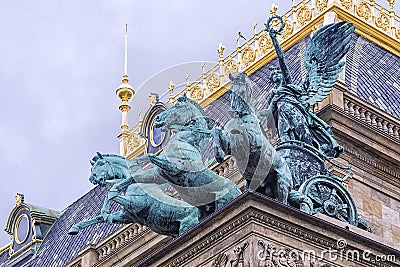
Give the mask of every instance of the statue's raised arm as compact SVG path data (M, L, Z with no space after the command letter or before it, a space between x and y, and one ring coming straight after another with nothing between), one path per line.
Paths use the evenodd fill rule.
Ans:
M326 156L330 158L339 156L343 149L333 138L333 134L329 125L317 117L314 113L310 111L309 107L325 99L332 90L335 83L345 64L342 60L348 51L350 46L350 41L354 28L351 23L341 22L330 24L322 27L314 34L308 46L304 56L304 61L307 73L303 83L299 85L293 84L289 69L286 62L283 51L277 40L276 36L281 33L285 25L283 19L279 16L272 16L265 25L276 51L279 63L279 68L271 68L270 80L276 84L276 89L271 91L267 99L268 108L257 113L261 116L266 116L270 113L273 113L281 142L292 141L298 141L312 146L319 150Z
M283 76L283 80L282 83L285 84L292 84L292 80L290 72L288 67L286 63L285 57L282 49L278 41L276 36L281 34L285 26L285 24L281 16L276 15L269 18L269 19L265 25L275 49L279 63L280 69ZM279 21L278 26L280 23L281 27L279 29L275 29L272 24L275 22L273 21Z

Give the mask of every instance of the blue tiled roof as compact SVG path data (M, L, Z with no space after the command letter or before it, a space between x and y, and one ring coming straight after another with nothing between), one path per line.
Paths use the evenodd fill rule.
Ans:
M0 267L4 267L6 266L5 263L8 258L9 254L9 251L8 250L4 251L4 252L0 254Z
M349 90L365 100L395 116L400 118L400 58L357 34L353 34L351 44L351 48L347 54L345 80L346 84L349 85Z
M81 231L78 235L74 236L66 234L72 225L86 219L89 219L100 214L101 209L105 195L107 191L103 188L97 186L67 208L49 231L39 249L37 253L27 265L30 267L42 267L47 266L56 267L63 266L77 256L77 253L81 248L89 243L95 244L116 230L120 225L115 224L113 225L103 223L91 226Z

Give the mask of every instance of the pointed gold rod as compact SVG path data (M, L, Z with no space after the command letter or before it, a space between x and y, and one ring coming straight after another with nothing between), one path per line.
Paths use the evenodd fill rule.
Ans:
M122 75L127 76L128 76L127 73L127 57L128 59L127 55L128 51L127 53L128 47L128 26L126 23L125 32L125 49L124 66L124 74Z

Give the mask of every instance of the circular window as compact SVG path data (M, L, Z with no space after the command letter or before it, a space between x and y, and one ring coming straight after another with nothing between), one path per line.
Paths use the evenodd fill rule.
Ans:
M29 235L30 231L29 223L29 219L27 215L25 214L24 214L19 217L15 226L15 239L18 244L23 244L21 243L25 242Z

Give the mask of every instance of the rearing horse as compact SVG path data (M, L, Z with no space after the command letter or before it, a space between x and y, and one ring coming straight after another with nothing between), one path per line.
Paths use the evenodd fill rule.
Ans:
M234 75L230 74L231 86L229 90L231 93L231 110L232 119L225 125L224 130L215 128L214 145L216 149L216 157L217 161L222 162L226 154L235 156L238 169L242 174L246 180L249 188L271 197L275 198L286 204L293 185L290 171L284 159L279 155L266 138L264 133L255 114L252 101L252 82L245 73L241 72Z
M156 117L154 126L160 128L164 131L172 130L173 134L167 145L159 156L150 154L143 156L143 160L148 160L154 164L154 167L145 171L138 175L132 174L132 177L120 183L115 185L113 189L116 195L126 186L133 182L142 183L156 183L161 184L167 182L172 185L184 201L199 208L200 212L200 219L221 208L227 203L237 197L241 192L235 183L230 180L220 176L213 172L208 167L202 160L202 155L210 139L212 132L209 125L209 120L203 109L194 101L185 96L178 98L178 102Z
M91 219L80 222L72 226L68 233L72 235L76 234L82 229L94 224L103 222L124 224L131 223L137 223L145 225L155 232L166 235L176 236L181 234L198 223L198 209L184 202L166 195L162 190L161 185L134 183L125 188L124 195L113 196L111 199L123 207L119 212L110 213L110 198L107 196L104 202L101 214ZM91 160L92 166L91 175L89 179L91 183L104 187L110 183L114 183L126 179L131 176L130 171L135 171L135 173L139 173L143 171L140 167L141 162L137 160L131 161L131 170L128 170L127 159L117 155L96 153L98 154Z

